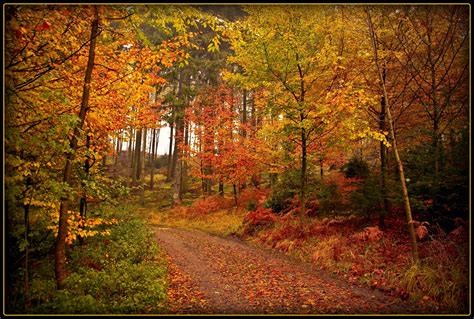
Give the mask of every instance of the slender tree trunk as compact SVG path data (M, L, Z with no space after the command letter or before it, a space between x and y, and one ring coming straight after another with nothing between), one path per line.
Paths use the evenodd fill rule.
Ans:
M439 182L440 160L439 137L439 121L440 111L438 101L438 97L436 93L437 88L436 83L436 63L434 60L433 54L432 33L431 35L432 26L430 22L427 31L427 50L428 48L427 57L428 62L430 69L430 85L431 83L430 93L433 106L433 135L432 140L434 151L434 168L435 182L438 183Z
M224 195L224 184L221 176L219 179L219 194L222 198Z
M245 89L243 90L242 99L242 124L244 124L244 126L247 122L247 90ZM246 132L245 126L243 130L242 128L242 134L240 134L244 137L246 137Z
M175 137L174 150L171 168L170 179L176 179L177 184L179 184L179 187L175 188L179 193L181 192L181 175L177 176L176 171L178 164L181 160L181 156L180 151L181 145L180 145L183 141L184 134L183 127L183 106L181 100L175 107ZM178 77L177 96L180 97L182 96L182 89L183 79L182 71L179 71ZM177 198L181 198L181 194L177 194ZM179 171L180 175L182 171L180 166Z
M433 138L434 158L434 169L435 181L439 183L440 163L440 153L439 132L439 121L435 119L433 122ZM435 117L439 116L438 112L435 112Z
M25 251L25 280L24 284L25 294L24 292L25 300L25 306L27 309L30 308L30 300L29 289L30 285L29 280L29 249L30 243L29 239L30 227L30 218L29 213L30 205L28 204L24 206L24 216L25 236L25 240L26 244Z
M120 130L117 137L116 147L115 150L114 164L115 168L117 167L118 163L121 153L121 145Z
M141 160L140 172L140 176L145 176L145 169L146 155L147 137L147 133L148 129L146 128L144 128L143 133L143 146Z
M375 32L369 10L366 6L366 11L368 20L369 30L372 41L375 63L382 86L385 102L391 137L392 137L393 151L397 162L405 207L407 222L411 240L413 260L417 263L419 259L417 243L415 230L414 227L409 197L404 173L403 164L399 155L393 124L388 96L381 69L379 64L377 44L375 38Z
M112 148L113 152L112 161L115 168L117 156L118 141L118 138L112 138L113 143L113 147Z
M156 152L155 145L156 133L156 129L153 129L153 132L151 144L150 149L151 147L151 152L149 157L150 173L150 189L153 189L154 185L154 164L155 150Z
M122 152L123 144L122 132L121 130L119 137L119 146L118 150L119 156L119 160L121 161Z
M157 160L159 156L158 153L159 153L158 149L159 145L160 133L161 128L158 128L157 131L156 142L155 149L156 151L154 155L154 160Z
M90 86L95 55L96 39L99 33L99 20L98 7L94 5L94 19L92 23L91 31L88 62L85 74L84 84L80 111L79 114L79 125L74 128L73 134L70 145L71 152L68 152L66 156L66 161L63 173L63 178L62 180L65 184L69 184L71 180L72 164L78 144L78 139L86 118L90 93ZM68 216L68 199L65 195L60 202L59 219L58 232L55 245L55 273L57 289L64 289L64 281L67 277L66 260L66 255L65 251L66 245L66 238L68 230L68 226L67 222Z
M80 199L80 203L79 212L82 219L85 220L87 211L87 195L86 184L85 186L83 182L83 194L81 198ZM87 179L89 175L90 165L90 159L88 155L84 163L84 168L85 178ZM90 147L90 137L88 134L86 137L86 147L89 151ZM79 241L82 246L84 243L84 239L83 237L79 237Z
M174 122L174 118L172 123L170 123L170 135L169 139L170 139L168 156L167 167L167 177L166 181L168 182L171 181L171 170L173 155L173 138ZM173 113L174 115L174 111L173 109Z
M187 191L188 187L188 164L187 160L183 160L181 175L182 175L181 190L184 194ZM189 139L190 135L189 133L190 127L189 129L189 124L185 124L185 131L184 138L185 150L183 150L182 155L186 157L188 154L186 153L189 145L190 145Z
M134 177L133 179L135 173L134 169L135 155L135 130L132 128L130 128L130 139L128 153L128 158L130 170L130 177L132 180L132 184L133 182Z
M252 128L251 132L251 136L254 137L255 137L257 125L256 124L256 113L255 104L253 100L250 100L251 114L251 128Z
M237 194L237 188L235 183L233 183L233 187L234 203L235 207L239 206L238 205Z
M379 218L379 224L382 229L386 227L385 220L385 216L388 212L389 208L389 204L387 196L386 181L386 156L387 148L383 142L380 142L380 157L381 179L381 191L383 203L383 207L380 211ZM386 106L384 97L382 97L381 102L381 110L379 116L380 123L379 124L379 128L381 132L384 132L386 128L385 125ZM383 71L383 79L385 82L385 68Z
M140 178L141 158L141 153L142 155L141 148L142 130L141 128L136 130L136 139L134 153L134 157L133 176L132 183L135 187Z
M300 182L301 204L301 213L303 216L305 212L306 190L306 181L307 159L307 155L306 132L304 128L301 128L301 162L301 178Z
M130 136L129 141L128 155L127 155L130 167L133 168L134 155L135 143L135 132L134 128L131 127L129 132Z

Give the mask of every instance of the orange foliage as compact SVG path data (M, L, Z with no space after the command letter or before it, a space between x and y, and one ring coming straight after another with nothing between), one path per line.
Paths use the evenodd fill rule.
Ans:
M224 209L228 209L232 207L234 203L232 199L223 197L216 195L212 196L206 197L196 200L187 210L188 214L195 216L204 215L220 210Z
M273 223L276 221L276 217L273 213L272 209L270 208L264 208L260 207L253 211L249 212L244 218L244 222L250 225L255 226L265 226Z
M263 204L267 198L270 192L270 189L261 189L249 188L245 188L241 192L240 191L238 207L243 207L245 208L247 204L253 201L254 202L259 206L263 205Z

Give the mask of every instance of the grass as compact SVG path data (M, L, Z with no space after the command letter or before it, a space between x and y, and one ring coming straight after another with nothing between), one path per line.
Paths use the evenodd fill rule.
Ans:
M207 232L214 235L222 236L226 236L237 233L242 226L245 211L240 209L220 210L205 215L195 216L191 217L182 212L180 213L175 210L170 209L160 212L156 212L150 217L150 225L182 228L187 229L195 229Z

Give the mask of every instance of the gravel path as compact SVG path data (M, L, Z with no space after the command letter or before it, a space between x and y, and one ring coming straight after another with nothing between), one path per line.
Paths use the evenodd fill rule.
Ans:
M166 252L169 259L170 283L168 294L172 313L221 314L330 314L338 313L351 314L380 314L424 313L421 308L399 298L388 295L376 290L356 286L338 278L331 274L295 260L287 256L265 249L251 246L238 239L217 237L199 231L170 228L155 227L156 238L161 246Z

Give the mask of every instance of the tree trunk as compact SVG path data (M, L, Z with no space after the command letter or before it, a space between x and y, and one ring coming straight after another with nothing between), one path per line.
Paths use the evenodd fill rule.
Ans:
M219 194L222 198L224 195L224 184L221 176L219 179Z
M169 140L170 138L169 147L167 166L167 177L166 181L168 182L171 181L171 170L173 154L173 138L174 122L174 118L172 123L170 123L170 135ZM174 115L174 111L173 109L173 113Z
M137 183L140 178L141 164L141 153L142 155L141 148L142 130L141 128L136 130L136 139L134 153L134 161L132 179L132 183L135 187Z
M306 189L306 181L307 159L307 155L306 132L304 128L301 128L301 161L302 159L301 166L301 178L300 182L301 206L301 214L304 215L305 211Z
M176 168L178 160L179 154L178 156L179 148L179 144L178 140L182 134L180 131L182 129L178 119L177 118L177 122L175 124L176 127L175 132L175 138L174 149L172 159L170 174L170 178L171 180L175 178L176 174Z
M181 172L182 168L182 162L179 158L176 167L176 175L174 179L173 188L173 199L172 206L182 201L182 194L181 190L182 176Z
M244 137L246 137L246 130L245 125L247 122L247 90L245 89L243 90L242 101L242 124L244 124L244 128L242 130L242 134L240 134Z
M70 144L71 152L67 152L65 166L64 168L62 181L67 184L71 182L72 164L77 148L79 135L84 125L87 112L90 93L90 87L95 55L96 39L99 33L99 20L98 7L94 5L94 19L92 23L89 49L88 62L85 74L84 84L80 111L79 116L80 121L78 126L74 127L73 135ZM68 226L67 222L68 216L68 196L61 198L60 204L59 217L58 232L55 245L55 273L57 289L64 289L64 281L67 277L66 260L66 255L65 251L66 245L66 238L68 230Z
M129 133L130 134L129 141L129 145L128 150L127 159L129 162L130 168L133 168L134 154L134 150L135 144L134 146L135 138L135 131L131 126Z
M399 175L402 188L408 227L411 239L412 253L414 262L418 262L419 259L416 235L412 218L412 215L409 197L404 173L403 164L399 155L398 150L390 108L388 96L381 69L379 64L377 46L374 29L368 8L366 8L367 15L370 34L372 42L375 63L382 86L388 120L390 129L390 133L392 138L393 150L398 167Z
M239 206L238 205L237 196L237 188L235 183L233 183L233 187L234 203L235 207Z
M389 208L389 204L387 196L386 181L386 156L387 148L383 142L380 142L380 157L381 179L381 191L383 203L383 207L380 211L379 218L379 225L382 229L385 228L385 216L388 212ZM379 116L380 123L379 124L379 128L381 132L384 132L386 128L385 121L386 109L385 100L382 96L381 103L381 110ZM385 68L383 71L383 79L385 82Z
M116 143L114 163L115 168L117 167L118 163L121 153L121 145L120 130L117 137L117 143Z
M175 137L174 150L171 168L170 179L176 179L179 187L175 188L180 194L176 194L177 198L181 198L181 171L182 173L181 164L178 170L180 175L177 175L176 170L179 161L181 162L180 150L184 135L183 126L183 106L180 100L175 107ZM183 83L182 74L181 70L178 75L177 97L181 97L182 93L182 81Z
M159 152L158 149L159 144L160 132L161 128L158 128L157 131L156 142L155 149L156 151L154 156L154 160L157 160L159 156L158 153Z
M140 177L145 176L145 165L146 155L147 137L147 133L148 129L146 127L143 131L143 146L141 160L140 173Z
M29 242L30 224L29 217L30 219L29 213L30 205L28 204L24 206L24 210L25 240L26 244L25 249L25 274L24 289L25 302L25 306L27 309L30 308L30 302L29 289L30 285L29 280Z
M181 173L182 177L181 187L181 191L185 193L187 190L188 167L188 163L187 160L184 160L182 165L182 169ZM185 149L187 150L190 144L189 140L190 136L189 131L190 129L188 124L185 124L185 130L184 139ZM187 154L185 150L183 150L183 156L187 156Z
M132 128L130 128L130 139L128 151L128 158L130 170L130 177L132 182L131 183L133 184L134 177L135 171L134 171L135 151L135 130Z
M151 144L151 152L149 157L150 173L150 189L153 189L154 185L154 161L156 149L155 146L156 133L156 129L153 129L153 134Z
M80 204L79 211L81 218L85 220L87 211L87 192L84 183L83 184L83 194L81 198L80 199ZM89 175L90 165L90 159L88 155L84 163L84 168L85 178L87 179ZM90 137L88 134L86 137L86 147L89 151L90 147ZM79 241L82 246L84 243L84 239L83 237L79 237Z

